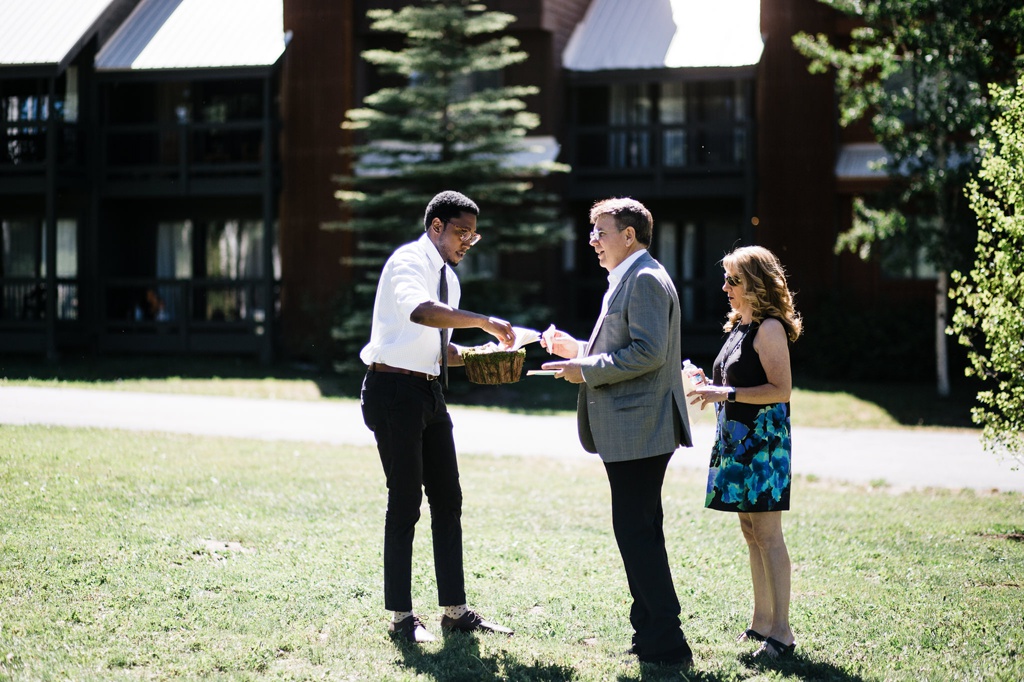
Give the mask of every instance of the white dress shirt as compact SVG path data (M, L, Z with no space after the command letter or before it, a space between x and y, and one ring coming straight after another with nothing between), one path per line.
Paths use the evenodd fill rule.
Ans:
M608 274L607 278L609 283L609 287L604 296L601 309L598 320L595 324L595 329L605 315L610 301L622 278L631 266L648 249L640 249L621 262ZM581 358L588 356L589 341L579 343L577 357Z
M609 283L609 287L604 298L600 317L603 317L607 310L607 307L616 289L622 278L631 266L646 250L642 248L629 256L616 266L609 274L607 278Z
M437 376L440 372L440 332L438 328L425 326L411 321L410 316L419 305L428 301L438 301L441 267L445 263L425 232L418 240L399 247L386 262L382 270L375 299L370 340L360 353L361 360L368 365L375 362ZM448 305L455 308L459 306L461 290L458 278L451 267L447 267Z

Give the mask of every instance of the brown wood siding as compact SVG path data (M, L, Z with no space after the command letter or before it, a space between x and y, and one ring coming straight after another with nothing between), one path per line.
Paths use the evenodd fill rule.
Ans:
M351 249L350 236L323 230L322 224L342 218L342 209L332 195L337 188L331 177L345 172L344 162L338 152L345 140L339 126L347 109L352 107L353 43L352 0L339 0L327 3L316 0L284 0L284 28L293 34L286 53L282 76L280 104L282 119L281 147L283 184L280 207L280 245L282 269L281 310L284 355L323 363L329 359L330 328L335 318L339 295L352 275L338 260Z
M810 312L832 295L845 295L865 306L884 300L930 304L933 281L886 278L875 262L866 263L850 253L835 256L834 247L837 236L852 226L852 203L854 195L878 189L880 182L838 183L834 171L840 144L873 140L869 125L862 120L844 129L839 126L833 74L813 75L807 71L807 60L792 47L792 35L800 31L838 36L849 33L852 24L838 13L813 0L762 0L762 31L766 36L765 50L758 72L758 188L756 241L777 252L789 272L791 287L798 292L800 308Z
M801 305L812 310L822 293L839 285L839 269L832 252L838 226L835 172L837 129L832 75L812 75L807 70L807 60L794 49L791 37L799 31L832 33L836 16L833 11L813 0L761 0L761 31L766 36L764 51L758 72L757 101L758 133L758 183L755 240L777 253L790 274L790 286L797 291Z
M542 23L543 27L552 32L554 40L554 52L558 64L560 65L561 55L572 34L576 27L583 19L592 0L550 0L544 3L544 15Z
M543 27L550 32L551 38L548 69L550 75L541 96L548 100L548 121L542 121L542 126L545 134L553 133L564 142L565 136L565 120L567 103L566 88L562 68L562 54L574 30L584 17L591 0L550 0L544 3Z

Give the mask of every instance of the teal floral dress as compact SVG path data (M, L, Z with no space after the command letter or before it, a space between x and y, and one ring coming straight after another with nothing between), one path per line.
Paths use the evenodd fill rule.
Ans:
M717 416L717 433L711 456L705 506L711 509L733 512L754 512L783 511L789 509L791 473L790 406L788 402L761 405L725 402L716 404ZM736 387L755 386L767 383L767 378L753 345L758 329L758 323L734 326L715 361L713 372L713 384Z

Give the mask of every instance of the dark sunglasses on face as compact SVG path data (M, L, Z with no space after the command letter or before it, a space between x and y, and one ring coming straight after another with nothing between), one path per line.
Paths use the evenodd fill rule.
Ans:
M739 277L733 276L726 274L724 277L725 281L729 286L736 287L741 284L741 280Z

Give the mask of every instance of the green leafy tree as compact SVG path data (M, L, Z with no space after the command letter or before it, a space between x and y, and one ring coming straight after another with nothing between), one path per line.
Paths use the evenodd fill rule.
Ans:
M969 366L966 372L980 377L995 388L978 392L979 405L972 410L973 420L982 426L986 447L1009 453L1019 462L1024 462L1024 301L1024 80L1022 76L1015 89L992 88L993 97L1002 107L1002 115L992 123L992 139L981 142L984 156L979 171L967 188L971 208L977 215L979 228L974 265L968 276L954 270L952 278L956 285L951 294L957 305L950 329L968 349Z
M538 93L537 87L503 85L502 70L527 58L516 39L501 32L516 19L471 0L419 2L396 11L380 9L368 12L373 30L402 37L401 49L370 49L361 55L395 83L366 97L362 107L348 111L343 127L352 131L359 143L343 151L352 158L353 175L337 178L342 187L336 193L351 217L328 227L353 231L356 236L357 254L347 262L359 272L344 304L333 336L341 344L341 368L358 364L357 352L368 337L373 294L383 261L397 245L414 239L423 233L422 212L436 192L451 189L463 192L482 206L478 226L484 238L470 259L479 259L489 252L494 267L500 267L499 252L535 250L562 238L556 196L536 186L536 179L548 173L567 170L558 164L513 165L512 156L523 149L525 135L540 124L537 116L525 110L524 97ZM532 284L517 284L493 271L477 276L462 272L464 302L526 324L532 316L523 303Z
M888 189L858 198L854 227L837 240L837 251L848 249L868 259L877 250L908 263L922 256L937 269L935 333L938 393L948 396L950 389L946 342L948 271L969 262L977 224L964 199L963 188L978 167L980 137L985 134L996 110L987 90L988 83L1011 84L1016 80L1016 62L1024 35L1024 13L1018 0L818 0L856 19L860 25L842 45L824 35L797 34L793 39L795 47L809 59L811 72L835 71L841 125L847 126L868 116L873 133L887 153Z

